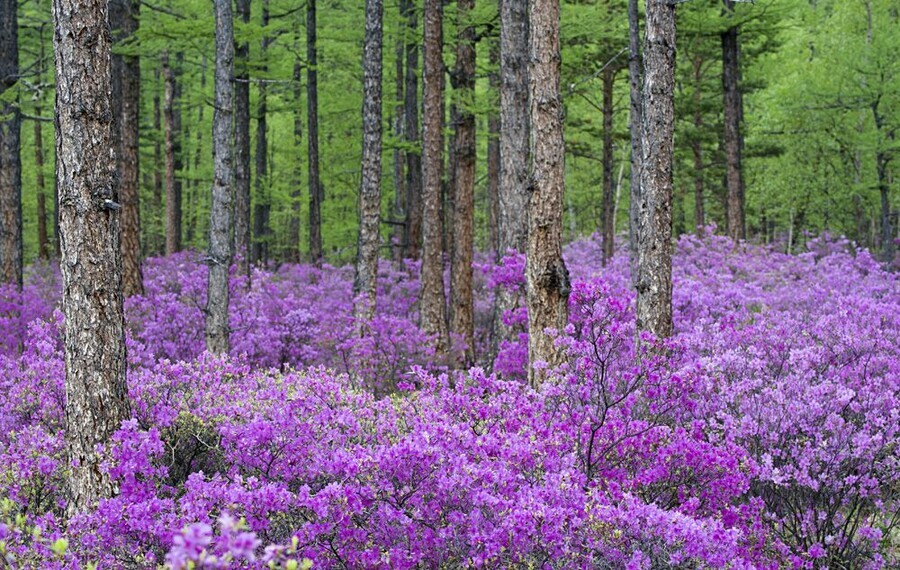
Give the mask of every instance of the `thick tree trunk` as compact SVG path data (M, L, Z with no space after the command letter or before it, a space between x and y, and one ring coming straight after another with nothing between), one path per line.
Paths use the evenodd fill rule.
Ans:
M365 40L363 58L364 73L362 122L363 128L361 181L358 206L359 224L357 253L354 284L354 315L360 324L359 332L364 330L362 322L370 320L374 314L380 238L381 168L382 138L382 84L383 5L382 0L366 0Z
M130 415L127 394L119 216L113 131L114 125L110 97L110 39L107 23L106 3L89 0L53 0L53 16L55 20L57 160L62 254L60 263L63 281L63 308L66 323L64 337L66 377L65 426L70 514L91 508L99 499L112 496L116 489L101 466L105 459L97 454L97 446L108 443L110 437Z
M701 83L702 75L702 57L698 54L693 61L693 78L694 82L693 103L693 120L696 133L691 143L694 167L694 205L695 231L698 236L702 236L705 228L704 193L704 172L702 143L699 134L703 128L702 97Z
M646 46L644 53L643 117L642 141L643 161L641 182L640 217L640 235L638 256L637 309L637 327L639 331L648 331L657 337L663 338L671 335L673 330L672 313L672 199L673 187L672 176L674 121L675 43L675 6L666 0L648 0L647 9Z
M235 48L235 65L237 71L234 86L234 161L235 183L234 206L234 238L236 258L239 272L244 275L250 275L251 245L251 173L250 108L249 59L250 51L249 42L241 41ZM236 11L242 22L247 25L250 21L251 11L250 0L236 0L235 5Z
M476 156L475 117L474 113L476 49L475 28L470 22L475 0L457 0L457 44L453 86L457 107L458 118L455 124L454 155L454 199L451 267L450 318L450 331L465 344L465 350L460 356L459 366L465 367L474 363L473 257L474 253L474 195Z
M401 0L402 11L406 19L407 41L405 47L406 61L404 99L404 139L407 143L406 158L406 218L405 222L404 257L411 259L419 259L422 238L422 217L423 213L422 194L423 190L421 145L420 145L418 89L419 50L415 32L417 28L417 14L414 0Z
M742 98L740 90L739 31L737 26L731 26L721 34L721 42L723 58L723 82L724 104L723 108L724 122L724 145L726 157L726 174L727 196L726 221L729 236L736 241L745 239L744 191L741 166L742 136L741 132L742 110ZM734 0L723 0L728 14L733 12Z
M442 58L443 37L442 32L443 9L441 0L425 0L424 14L423 125L423 154L422 161L423 183L423 245L421 271L420 326L425 333L434 337L437 361L445 356L448 346L447 324L445 319L446 303L443 278L443 267L441 201L442 197L441 184L443 161L443 110L444 66Z
M116 117L116 139L120 181L119 200L122 208L121 217L121 235L124 293L126 297L143 292L141 261L139 186L139 149L140 65L138 56L114 55L112 57L114 110ZM116 35L113 40L117 43L124 43L132 40L138 28L140 2L133 0L116 0L109 3L110 15L110 25Z
M17 0L0 0L0 96L4 96L5 103L0 102L0 282L16 284L21 290L22 285L23 255L21 195L21 169L20 146L21 117L18 105L18 97L5 96L6 91L15 88L19 78Z
M526 279L529 337L529 382L536 386L546 378L546 369L535 365L541 361L551 367L561 363L564 356L551 337L545 333L546 329L564 330L568 321L567 301L570 289L569 275L562 256L562 227L564 184L564 164L563 111L559 88L560 74L559 17L559 0L530 0L531 25L530 29L531 61L529 72L531 132L531 152L533 159L533 178L528 210L528 232L526 262Z
M227 353L229 349L228 311L229 305L228 277L233 255L232 249L234 174L233 149L233 115L234 93L233 83L234 55L233 26L231 0L215 0L216 43L215 88L212 143L213 147L214 178L211 190L210 214L208 299L206 313L206 346L208 351L214 353Z
M602 221L603 241L603 253L602 260L604 267L614 254L615 218L614 170L613 125L614 112L613 101L615 76L618 70L608 64L602 75L603 86L602 95L603 135L602 164L603 175L602 204L603 217Z
M629 212L629 254L632 286L637 287L639 270L638 263L638 254L641 228L640 223L641 183L643 164L642 131L643 127L643 105L642 88L643 60L641 52L638 0L628 0L629 48L630 117L629 115L631 146L630 199Z
M316 0L307 0L307 16L306 20L307 42L307 88L308 132L308 166L309 206L309 253L311 262L317 266L321 266L323 255L323 249L321 231L321 207L324 196L323 187L320 180L319 163L318 118L317 51L316 26Z
M269 186L268 181L269 176L267 126L267 92L265 82L259 82L258 89L257 124L255 158L256 171L255 186L257 200L254 210L254 236L252 248L254 262L265 266L268 262L270 237L269 224L271 201L268 190ZM262 0L261 27L265 30L269 19L268 0ZM265 58L269 39L264 36L261 41L261 56ZM260 69L264 75L268 69L264 64Z
M500 141L501 125L499 111L497 107L492 106L487 119L488 136L487 151L487 182L488 204L488 249L497 257L502 254L499 248L499 198L500 176ZM488 77L491 90L499 99L500 81L500 52L499 37L496 41L492 41L489 53L489 60L492 70Z
M170 64L168 52L162 52L162 64L165 83L165 90L163 111L164 119L165 173L166 217L165 247L166 255L171 255L181 250L182 200L182 184L180 179L176 178L176 171L180 169L179 159L180 155L180 132L177 107L177 88L175 74Z

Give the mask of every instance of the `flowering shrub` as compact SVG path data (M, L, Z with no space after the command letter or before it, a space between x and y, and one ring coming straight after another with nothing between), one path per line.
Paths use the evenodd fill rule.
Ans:
M900 487L900 287L868 254L834 241L814 241L805 255L789 256L719 238L680 240L675 269L676 335L662 346L635 335L627 256L620 254L601 270L597 240L574 242L565 253L573 276L569 327L555 336L569 357L537 391L524 385L528 330L521 303L503 317L519 335L501 347L491 375L479 368L448 373L433 363L429 340L416 326L417 267L380 267L375 317L368 323L352 321L351 269L294 265L231 278L232 355L217 359L202 353L206 268L189 253L146 262L144 295L127 300L129 387L133 414L102 452L119 494L66 520L61 315L52 311L57 293L50 269L34 270L23 292L3 292L12 304L0 329L0 551L9 567L196 568L457 568L885 568L897 564L897 491ZM499 287L523 296L523 257L512 255L496 267L482 262L483 278L476 288L479 362L489 355L492 294Z

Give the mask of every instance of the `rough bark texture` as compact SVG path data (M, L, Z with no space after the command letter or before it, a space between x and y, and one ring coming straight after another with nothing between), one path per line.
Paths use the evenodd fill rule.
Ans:
M233 107L234 93L232 81L234 65L234 51L231 0L215 0L215 13L216 27L215 100L213 118L213 157L214 169L210 208L208 301L206 311L206 346L208 351L214 353L226 353L229 349L228 308L229 304L228 276L233 254L232 247L234 175L233 148Z
M143 292L141 265L142 259L140 236L139 167L140 60L137 56L114 55L112 57L114 107L116 115L116 133L118 168L120 178L119 201L121 208L121 237L124 293L126 297ZM138 28L140 2L133 0L114 0L109 3L110 15L110 26L115 34L114 40L118 45L131 41Z
M615 76L618 70L608 64L602 75L603 88L602 93L603 138L602 157L602 214L603 248L602 262L604 266L612 258L614 251L615 223L615 199L613 174L614 166L613 119L614 108L613 103Z
M311 262L319 267L322 263L323 249L321 231L321 205L324 198L319 173L318 116L317 55L316 24L316 0L307 0L307 16L306 21L307 43L307 101L308 123L308 160L309 212L309 253Z
M443 268L441 204L442 194L441 190L443 138L443 97L444 69L442 57L443 36L442 31L443 8L441 0L426 0L424 10L423 122L423 154L422 161L423 183L422 199L423 207L423 243L421 272L420 325L424 332L435 337L437 359L441 358L447 353L448 337L445 310L446 301L443 278Z
M7 104L0 103L0 282L16 284L21 289L22 283L23 252L22 246L21 177L20 141L21 119L17 97L13 97ZM4 95L8 89L15 89L19 79L17 19L17 0L0 0L0 95Z
M694 208L695 230L698 236L703 235L705 224L704 195L704 172L702 143L699 135L703 128L702 95L701 83L703 58L698 54L693 61L693 78L694 82L693 101L693 121L696 135L691 142L694 170Z
M166 215L165 248L166 255L171 255L181 250L182 200L182 185L180 179L176 178L176 172L179 168L178 159L180 155L180 139L178 113L176 106L177 87L174 71L170 65L168 52L162 52L162 63L165 86L163 109L164 120L165 174Z
M631 158L629 222L629 253L632 285L636 287L638 280L638 254L640 235L641 172L643 167L643 158L642 139L643 119L642 82L643 64L641 51L638 0L628 0L629 41L630 118Z
M473 289L474 219L474 194L476 157L475 116L473 110L475 94L475 66L476 62L475 29L470 22L475 0L457 0L457 27L458 33L453 86L458 109L454 143L454 200L451 267L450 318L450 331L459 338L465 346L457 365L465 367L474 363L474 322Z
M560 74L559 17L559 0L531 0L530 7L531 24L530 28L531 62L529 69L531 131L531 152L533 159L533 181L528 209L528 234L526 256L526 281L529 335L529 382L537 386L546 376L546 369L535 366L539 361L553 367L564 360L561 351L544 331L551 328L562 331L568 322L567 303L570 286L568 271L562 257L561 249L564 184L564 151L562 106L559 88Z
M724 122L724 146L726 158L726 175L727 197L726 220L729 236L735 241L745 239L744 190L741 165L742 137L741 131L742 111L742 96L740 91L739 30L737 26L731 26L721 34L721 43L723 59L723 73L722 77L724 100L723 110ZM732 14L734 4L733 0L724 0L726 12Z
M267 92L265 82L259 82L258 88L257 124L256 137L255 162L256 170L255 187L257 200L254 209L254 236L252 250L254 262L266 265L268 261L270 236L269 221L271 206L271 198L268 193L269 186L268 181L269 174L268 153L267 122ZM269 21L268 0L262 0L261 26L264 30ZM264 36L261 41L261 54L264 61L269 39ZM262 65L261 72L265 74L268 66Z
M250 46L248 41L242 41L236 46L235 53L236 76L234 86L234 161L235 183L234 206L234 238L236 258L239 273L250 275L251 241L251 180L250 106L249 63ZM251 13L250 0L235 0L236 13L244 24L249 24Z
M383 7L382 0L366 0L366 13L363 64L364 75L362 120L363 128L361 181L358 206L359 223L358 240L354 285L354 315L359 322L369 321L374 313L380 237L381 169L382 135L382 30Z
M646 45L644 52L643 119L642 139L643 163L641 181L640 220L640 237L638 250L637 325L639 331L648 331L657 337L669 337L672 333L672 280L671 273L672 251L672 175L674 120L675 44L675 7L666 0L649 0L647 6Z
M415 32L417 27L417 14L413 0L402 0L402 6L406 20L407 40L405 48L406 62L404 100L404 134L408 147L406 153L406 193L405 247L404 258L419 259L422 236L422 158L420 144L418 90L418 54L419 50Z
M55 20L57 164L62 251L60 263L63 281L63 308L66 323L64 337L66 377L65 424L67 463L71 468L68 484L70 513L82 511L96 504L99 499L112 496L115 488L101 467L104 458L97 454L97 446L108 442L111 435L129 415L127 394L119 215L116 205L116 163L113 134L114 122L110 98L110 39L107 23L107 2L96 0L53 0L53 16Z

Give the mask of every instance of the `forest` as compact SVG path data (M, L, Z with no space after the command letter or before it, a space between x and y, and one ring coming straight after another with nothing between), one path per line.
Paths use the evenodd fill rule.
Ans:
M900 4L897 0L302 0L0 0L0 568L280 568L888 569L900 566L900 205L895 177L900 106Z

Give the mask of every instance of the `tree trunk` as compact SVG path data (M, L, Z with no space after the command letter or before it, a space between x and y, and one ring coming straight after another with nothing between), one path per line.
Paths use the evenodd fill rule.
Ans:
M442 0L425 0L424 12L423 127L423 154L422 161L423 183L423 245L421 271L420 325L423 331L434 338L437 362L445 356L448 346L448 336L445 315L446 302L443 277L443 267L441 201L442 197L441 184L443 161L443 110L444 66L442 58L442 21L443 13Z
M288 247L286 259L292 263L300 263L300 190L302 183L302 169L300 160L293 160L293 166L291 196L291 214L288 224ZM295 156L299 156L301 151L303 127L301 108L302 91L301 82L302 64L298 55L294 60L293 73L293 131ZM299 42L295 31L294 53L298 53Z
M179 168L178 159L180 155L179 128L176 106L177 88L174 71L170 65L168 52L164 51L162 55L162 65L165 84L164 107L163 111L165 128L165 185L166 207L166 255L171 255L181 250L182 186L180 179L176 178L176 172Z
M639 331L648 331L658 338L669 337L673 332L672 313L672 201L673 185L672 178L674 125L675 7L666 0L649 0L647 5L646 46L644 54L643 117L642 141L643 159L640 207L640 235L638 256L637 309L637 327Z
M18 96L6 97L0 103L0 283L14 283L20 290L22 286L23 256L21 196L21 169L20 146L21 117L18 104ZM17 0L0 0L0 97L8 90L16 88L19 78Z
M561 253L564 182L564 163L563 112L559 88L560 72L559 16L559 0L530 0L531 25L530 29L531 61L529 72L531 129L531 152L533 159L533 180L528 209L528 231L526 261L526 280L529 340L529 382L536 386L546 378L546 369L535 365L541 361L551 367L561 364L564 356L545 330L554 329L561 331L566 327L568 318L567 301L570 288L569 275Z
M401 222L405 217L406 207L406 181L404 175L404 168L406 164L405 151L397 144L392 151L393 165L393 176L394 196L391 219L392 223L391 248L391 258L399 269L403 256L403 242L405 238L405 228L406 224ZM402 19L404 7L402 1L400 6L401 18L398 35L395 45L395 59L394 63L395 75L395 102L392 120L392 129L394 138L397 142L404 140L404 82L405 36L405 27Z
M268 172L267 105L267 92L265 82L259 82L258 88L257 124L255 157L256 167L255 189L257 198L254 210L254 237L252 249L254 262L265 266L268 262L268 248L270 239L269 222L271 199L269 195ZM262 0L261 25L264 31L268 23L269 17L268 0ZM269 39L264 36L261 41L261 56L265 58ZM263 75L268 70L264 64L261 68Z
M216 35L215 96L212 139L213 147L214 178L211 190L210 214L208 298L206 313L206 347L210 353L227 353L229 349L228 309L229 303L228 276L233 254L232 248L234 175L233 148L233 116L234 90L232 81L234 66L234 48L231 0L215 0Z
M370 320L374 316L380 237L381 169L382 137L382 68L383 5L382 0L366 0L365 40L363 58L364 81L363 86L364 99L362 115L363 128L361 181L358 206L359 224L357 253L354 284L354 316L359 323L359 330L363 332L362 322Z
M469 21L475 4L474 0L457 0L457 43L453 85L457 111L454 142L454 197L451 268L450 317L450 331L465 343L465 349L457 363L461 367L470 366L474 361L473 261L474 249L474 195L476 152L474 103L475 95L475 30Z
M642 132L643 126L643 108L642 87L643 61L641 51L638 0L628 0L629 48L630 115L631 161L629 218L629 254L632 286L637 287L639 270L638 259L641 225L640 211L641 195L641 184L643 164Z
M742 97L740 91L739 31L737 26L731 26L721 34L721 42L723 58L724 126L724 145L726 157L726 174L727 196L726 221L729 235L735 241L745 239L744 193L741 164L742 136L741 132L742 108ZM723 0L727 14L733 14L734 0Z
M118 168L120 178L119 199L122 208L121 217L121 236L123 271L123 292L126 297L143 292L141 261L139 186L139 156L140 62L137 56L114 55L112 59L114 108L116 116L116 133ZM110 15L110 25L116 34L114 40L118 45L132 41L138 28L140 3L134 0L115 0L109 3Z
M160 95L160 81L162 61L161 56L159 65L154 66L153 120L153 127L155 132L153 148L154 157L153 190L154 201L153 206L155 212L163 212L163 185L165 166L163 152L165 133L163 123L163 113ZM154 254L165 253L165 223L164 219L158 225L154 224L154 239L149 248ZM164 94L165 85L161 87Z
M319 163L318 122L317 51L316 26L316 0L307 0L307 17L306 21L307 41L307 88L308 132L308 180L310 200L309 223L309 253L311 262L317 266L321 266L323 255L323 249L321 231L321 207L324 196L323 188L320 180Z
M603 137L602 164L603 176L602 182L603 186L602 196L603 216L602 224L603 232L603 251L602 262L604 266L612 257L614 253L615 219L614 169L613 116L614 110L613 103L615 76L618 70L608 64L602 75L603 86L602 97Z
M423 190L422 169L422 159L418 115L419 111L418 96L418 43L416 39L417 15L414 0L401 0L401 5L406 21L407 39L405 47L406 62L404 98L404 139L407 144L406 157L406 193L407 191L404 247L405 245L404 257L411 259L419 259L422 236L422 217L423 213L422 194Z
M39 257L44 260L49 259L50 251L46 219L47 215L46 210L46 187L44 171L44 157L41 121L37 119L34 124L36 185L37 195L37 212ZM36 115L40 116L42 111L42 107L38 104L35 108Z
M876 177L880 198L880 219L882 259L889 267L893 262L895 253L889 194L890 186L888 176L888 170L889 156L886 150L879 148L876 152ZM881 132L884 128L884 119L879 108L879 101L875 101L871 106L873 117L877 131ZM893 142L893 132L887 136L887 143Z
M693 61L693 78L694 82L693 103L693 121L696 134L691 142L694 166L694 177L695 231L698 236L702 236L705 228L704 193L704 172L702 143L699 134L703 128L702 97L701 83L702 75L702 57L698 54Z
M502 253L499 247L499 230L498 226L499 214L500 159L500 139L501 127L499 110L493 104L487 119L488 136L487 149L487 182L488 204L488 250L494 253L495 257L499 257ZM499 97L500 83L500 54L499 37L496 41L492 41L489 53L489 61L492 70L488 78L491 91Z
M185 238L188 244L193 242L197 218L198 217L196 203L200 193L199 189L200 185L199 181L196 176L189 186L192 190L191 194L188 201L188 213L185 217L186 221ZM195 172L199 171L201 162L203 146L203 131L202 127L204 114L205 104L201 104L197 106L197 114L196 143L194 157L193 168ZM205 53L201 57L200 76L200 91L205 93L208 67L208 59Z
M72 514L89 509L99 500L113 495L115 487L101 466L105 459L97 453L97 446L108 443L111 436L130 415L127 396L119 212L116 203L117 183L110 90L110 39L107 23L106 3L84 0L53 0L53 17L55 22L56 84L57 166L62 250L60 263L63 282L64 339L66 376L65 425L69 499L67 510Z
M235 63L237 71L234 86L234 167L235 176L234 211L234 239L236 258L239 273L249 276L251 255L251 180L250 105L249 64L250 49L248 41L241 41L235 48ZM237 14L245 25L250 23L251 9L250 0L236 0L235 5Z

